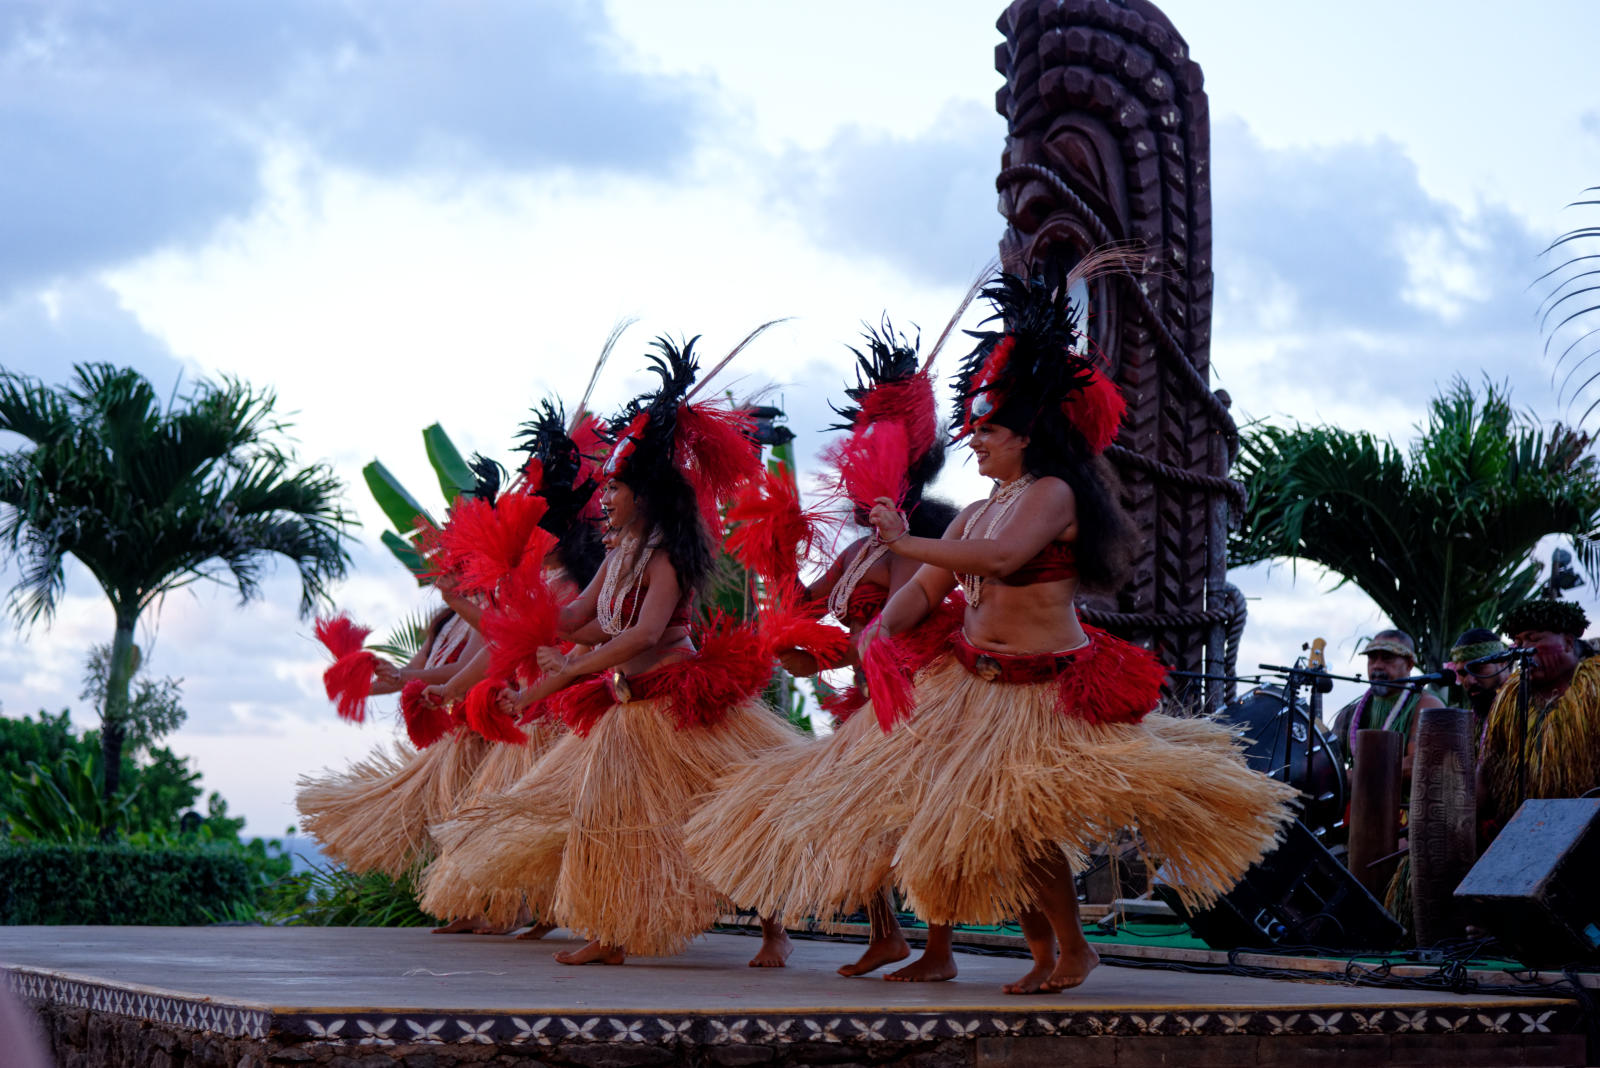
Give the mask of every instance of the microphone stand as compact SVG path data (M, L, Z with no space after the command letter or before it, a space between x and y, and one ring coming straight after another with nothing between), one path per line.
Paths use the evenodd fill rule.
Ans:
M1318 687L1325 685L1330 689L1333 679L1348 678L1352 681L1364 681L1358 678L1335 676L1323 671L1310 670L1299 664L1292 667L1263 664L1258 664L1260 670L1285 676L1286 714L1284 729L1284 782L1290 781L1289 771L1294 761L1293 747L1294 741L1293 725L1299 714L1298 698L1299 688L1303 685ZM1311 786L1313 753L1315 741L1315 725L1311 724L1309 714L1304 754L1306 787Z
M1471 667L1486 663L1510 660L1514 662L1517 675L1517 692L1518 754L1517 758L1518 780L1518 803L1525 799L1526 790L1526 748L1529 714L1531 710L1531 682L1529 671L1535 652L1532 648L1515 646L1502 653L1493 654L1470 661L1464 666Z

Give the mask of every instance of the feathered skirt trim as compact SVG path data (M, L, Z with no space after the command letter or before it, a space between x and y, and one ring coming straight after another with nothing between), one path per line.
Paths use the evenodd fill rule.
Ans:
M458 728L420 752L403 744L379 747L368 757L344 770L300 779L296 797L301 829L317 838L325 854L354 872L379 871L396 879L428 858L432 851L427 826L448 816L462 800L492 745L473 732Z
M505 910L512 889L525 894L541 917L587 937L644 957L676 954L716 919L719 897L684 848L684 826L695 802L728 767L752 755L793 745L795 732L759 701L751 698L717 714L672 709L665 699L619 702L591 721L587 734L566 734L506 793L490 796L435 831L442 855L424 874L422 904L429 911L462 885L499 890L498 907ZM715 726L683 727L699 714L715 719Z
M952 658L929 669L919 680L917 716L890 736L878 766L899 772L884 801L851 830L899 842L892 859L895 879L918 914L929 923L997 923L1033 905L1031 862L1063 855L1071 859L1131 828L1188 905L1204 906L1223 893L1277 842L1297 791L1247 767L1229 730L1207 719L1176 718L1152 712L1135 722L1126 716L1127 679L1090 674L1101 654L1092 653L1066 665L1059 678L1029 684L986 681ZM1113 660L1124 661L1134 648L1114 637L1096 633L1091 644L1114 643ZM1066 693L1080 704L1062 708Z

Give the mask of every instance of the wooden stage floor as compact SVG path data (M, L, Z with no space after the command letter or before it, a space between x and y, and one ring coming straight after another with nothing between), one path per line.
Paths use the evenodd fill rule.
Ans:
M0 927L0 961L10 988L38 1011L61 1063L116 1064L142 1044L168 1050L168 1061L126 1060L130 1064L291 1064L653 1064L846 1063L946 1065L1332 1064L1584 1064L1583 1016L1573 1000L1375 988L1325 980L1295 981L1103 965L1075 992L1008 998L999 987L1026 970L1022 959L961 953L959 979L940 984L902 984L833 974L860 951L857 944L798 939L787 969L747 968L756 940L740 934L712 933L678 958L630 960L624 967L563 967L550 952L576 944L559 932L539 944L473 936L437 936L415 929L210 927L204 928Z

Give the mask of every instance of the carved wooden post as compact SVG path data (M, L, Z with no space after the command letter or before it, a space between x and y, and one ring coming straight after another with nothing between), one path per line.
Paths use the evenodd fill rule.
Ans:
M1409 835L1415 938L1420 947L1463 935L1465 923L1453 895L1455 889L1473 865L1475 857L1475 810L1473 714L1467 709L1431 708L1419 712L1415 755L1413 764Z
M1401 764L1404 738L1399 732L1380 730L1358 730L1354 754L1348 860L1352 874L1379 900L1383 899L1397 862L1393 855L1398 849L1398 816L1400 805Z
M1228 630L1242 625L1244 599L1227 583L1225 550L1229 511L1243 508L1243 486L1226 477L1238 447L1238 433L1224 399L1209 388L1209 352L1212 298L1209 112L1201 71L1172 23L1151 0L1012 0L998 22L1005 39L996 49L996 66L1007 82L995 101L1009 128L997 183L1007 228L1000 244L1002 263L1015 272L1071 264L1094 247L1129 241L1145 250L1148 270L1139 279L1099 279L1077 294L1095 350L1128 401L1128 413L1116 444L1106 453L1123 482L1124 497L1139 533L1132 578L1115 596L1087 596L1081 606L1085 619L1159 651L1171 667L1221 673L1228 665ZM1221 686L1207 685L1205 706L1216 709L1225 695Z

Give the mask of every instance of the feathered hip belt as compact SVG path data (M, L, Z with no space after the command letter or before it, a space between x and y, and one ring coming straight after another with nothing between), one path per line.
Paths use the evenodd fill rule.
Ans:
M771 660L758 635L746 628L727 626L705 635L698 653L688 659L652 669L632 677L610 672L592 675L557 692L548 699L549 713L564 721L575 733L585 737L609 710L619 704L651 700L663 701L678 730L714 726L722 722L732 708L765 690L772 676Z
M1151 652L1085 624L1088 643L1072 651L1014 655L980 648L972 644L962 630L952 636L954 658L971 674L990 683L1023 685L1057 682L1057 710L1063 715L1096 723L1136 723L1155 707L1167 670Z

